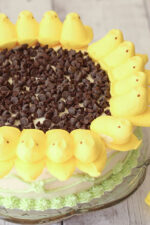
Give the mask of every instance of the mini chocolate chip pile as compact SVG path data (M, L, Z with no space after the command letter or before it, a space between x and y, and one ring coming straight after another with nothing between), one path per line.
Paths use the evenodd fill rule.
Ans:
M81 51L77 52L73 50L64 50L61 48L55 50L47 46L41 47L39 43L33 48L25 44L10 50L6 49L0 52L0 97L1 101L0 108L0 126L8 125L17 127L21 130L25 128L37 128L43 130L44 132L50 129L60 128L70 131L74 129L81 128L88 129L91 121L103 113L110 114L110 111L107 109L109 105L108 101L110 97L110 84L106 72L101 69L99 64L95 64L85 51L83 54Z

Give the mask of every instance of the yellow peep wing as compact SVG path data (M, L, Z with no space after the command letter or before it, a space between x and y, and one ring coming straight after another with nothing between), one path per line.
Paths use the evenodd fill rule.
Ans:
M147 92L148 90L148 103L150 106L150 88L149 86Z
M80 160L76 160L76 164L77 168L85 173L86 173L91 176L93 177L97 177L100 176L101 172L104 168L106 164L107 154L106 156L106 151L107 150L103 149L100 154L98 158L93 162L89 163L81 162Z
M93 31L91 27L89 26L84 25L84 26L86 30L89 41L89 43L92 41L93 37Z
M15 27L14 23L13 25L12 23L5 14L1 13L0 14L0 48L9 48L9 49L14 47L17 43L17 35Z
M150 86L150 70L145 70L146 75L147 74L148 83Z
M142 58L145 65L148 61L148 56L149 55L145 54L136 53L136 57L137 56L143 57Z
M150 192L149 192L146 197L145 199L145 203L150 206Z
M133 125L137 126L150 127L150 108L149 106L145 112L141 114L136 116L132 116L128 117L128 121L129 120L131 121Z
M10 159L12 160L4 161L0 161L0 178L4 177L5 176L10 172L14 165L14 159Z
M44 160L34 163L27 163L19 159L18 158L15 162L15 168L19 176L24 180L29 182L35 180L42 172L45 165L45 161Z
M47 160L46 165L49 172L55 177L59 180L63 181L68 179L73 173L75 169L76 163L75 164L75 160L76 159L72 158L67 161L62 163L56 163L49 160Z
M120 145L115 144L111 143L107 143L107 146L111 149L117 150L120 151L127 151L135 149L137 149L140 145L142 141L143 140L138 140L138 138L133 134L132 134L129 141L127 143Z

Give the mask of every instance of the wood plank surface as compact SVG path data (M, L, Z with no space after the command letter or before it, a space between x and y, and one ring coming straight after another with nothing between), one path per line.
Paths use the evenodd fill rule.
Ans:
M136 52L145 53L150 56L150 0L81 0L17 0L0 0L0 11L6 13L14 23L15 22L18 14L21 10L27 9L33 12L36 18L40 20L44 12L52 8L57 11L61 19L64 19L66 14L73 11L79 13L85 24L92 26L94 30L94 40L98 40L100 38L113 28L118 28L122 30L126 39L134 42L136 46ZM148 170L146 179L143 185L139 188L137 192L135 193L122 203L107 209L78 216L72 218L64 221L64 225L134 225L150 225L150 208L144 203L144 199L150 189L150 167ZM10 225L11 223L0 221L0 225ZM150 63L148 65L150 69Z
M52 9L52 4L51 0L16 0L0 0L0 12L2 12L6 14L12 21L13 22L15 23L17 19L19 13L24 10L28 10L31 11L37 20L40 21L44 12Z

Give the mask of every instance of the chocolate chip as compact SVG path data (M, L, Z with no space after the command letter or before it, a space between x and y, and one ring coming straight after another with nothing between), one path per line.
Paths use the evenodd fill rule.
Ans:
M15 122L15 118L14 117L10 117L9 119L8 117L8 123L13 124Z
M11 116L10 112L8 111L4 111L2 114L3 119L4 118L7 118Z
M18 98L14 96L15 97L11 97L11 101L13 104L17 104L18 102Z
M52 121L52 122L56 124L60 121L60 117L58 116L53 116Z
M44 119L43 126L46 126L44 127L49 128L51 124L51 121L47 119L45 121Z
M79 129L81 126L80 122L77 122L76 124L76 128Z
M72 115L76 114L74 113L76 112L74 107L70 107L68 110L68 112Z
M22 117L20 120L21 125L23 126L27 126L28 124L28 119L26 117Z
M24 112L28 112L29 110L29 105L28 104L24 104L22 107L22 111Z
M70 124L72 125L76 125L75 124L77 120L76 118L72 117L70 120Z
M36 105L32 104L30 107L30 112L33 113L36 111Z
M62 93L62 97L66 99L68 97L69 93L68 91L63 91Z
M0 88L0 92L3 94L5 94L9 93L9 89L5 86L1 86Z
M103 112L107 115L111 115L110 109L109 111L108 109Z
M46 101L46 96L43 94L39 94L38 97L39 100L42 101Z
M65 109L65 105L64 101L62 101L58 103L58 110L59 112L63 112Z
M44 110L43 110L39 108L37 111L37 117L39 118L43 116L44 114Z

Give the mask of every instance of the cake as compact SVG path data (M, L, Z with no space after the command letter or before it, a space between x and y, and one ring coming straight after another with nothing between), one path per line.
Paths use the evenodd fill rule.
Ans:
M100 40L89 45L93 38L92 28L84 25L77 13L69 13L62 23L55 11L47 11L39 24L30 11L24 11L19 14L17 22L13 25L5 14L0 14L0 97L1 101L0 112L0 206L9 209L19 209L25 211L33 210L42 211L49 209L58 209L75 206L79 203L86 203L95 198L99 198L107 191L112 191L118 184L122 183L123 179L131 173L132 168L136 167L142 140L140 127L150 127L150 90L148 86L150 82L150 71L144 68L148 60L147 55L135 53L134 43L124 40L122 32L116 29L111 30Z

